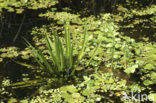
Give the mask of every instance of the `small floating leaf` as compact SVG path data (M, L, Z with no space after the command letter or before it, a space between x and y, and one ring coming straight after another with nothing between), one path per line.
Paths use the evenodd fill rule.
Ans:
M24 59L29 59L29 56L27 55L23 55L25 56L21 56L23 60Z
M143 84L147 86L153 84L153 82L154 81L146 80L142 83L145 83Z
M80 71L84 68L82 67L77 67L76 70L78 71Z
M7 53L2 53L1 56L3 58L7 57Z
M0 58L0 62L4 61L3 60L3 58Z

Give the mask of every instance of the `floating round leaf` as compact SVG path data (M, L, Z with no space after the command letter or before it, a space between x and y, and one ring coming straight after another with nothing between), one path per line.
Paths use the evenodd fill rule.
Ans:
M3 58L7 57L7 53L2 53L1 56Z
M4 61L3 60L3 58L0 58L0 62Z

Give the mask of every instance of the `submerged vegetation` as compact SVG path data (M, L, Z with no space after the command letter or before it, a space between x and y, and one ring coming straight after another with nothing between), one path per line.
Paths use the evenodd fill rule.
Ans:
M94 103L98 102L103 103L127 103L156 102L156 91L155 87L156 83L156 24L156 6L154 0L149 0L148 2L140 0L130 0L122 1L116 0L112 1L106 0L101 1L91 0L92 1L84 0L15 0L0 0L0 48L0 102L5 103L84 103Z

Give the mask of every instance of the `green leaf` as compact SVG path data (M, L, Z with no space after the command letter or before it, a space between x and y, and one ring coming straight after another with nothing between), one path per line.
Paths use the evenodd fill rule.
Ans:
M57 21L57 24L61 25L65 24L61 21Z
M104 89L102 90L106 91L108 90L108 86L106 85L102 86L101 89Z
M106 79L105 82L108 83L114 83L114 79L112 78L108 78L110 79Z
M31 57L28 55L24 55L20 57L23 59L29 59Z
M13 98L12 98L7 102L10 103L16 103L17 101L17 99Z
M2 53L1 56L3 58L7 57L7 53Z
M135 71L137 67L138 69L138 65L134 65L132 66L127 68L123 71L126 72L128 74L136 72Z
M73 98L69 97L67 98L65 98L65 102L72 103L76 102L75 101Z
M143 68L146 69L151 70L156 68L151 64L145 64L147 65Z
M114 44L110 43L106 45L106 47L110 47L109 48L114 46L112 45Z
M148 98L154 102L156 102L156 93L152 93L148 95Z
M13 61L18 64L19 64L28 68L36 69L39 68L32 65L25 63L17 61Z
M148 58L151 60L156 60L156 54L150 54L152 55L148 55Z
M74 93L78 91L75 86L71 85L69 86L65 86L60 88L60 90L65 91L67 91L71 93Z
M3 60L3 58L0 58L0 62L4 61Z
M147 86L153 84L153 82L154 81L146 80L142 83L145 83L143 84Z
M29 103L29 101L27 100L21 100L20 103Z
M72 96L74 98L80 98L80 94L78 93L73 93Z
M64 98L72 98L72 97L69 93L65 92L60 95Z
M85 96L89 96L94 92L90 89L86 89L82 91L82 94Z
M152 72L151 75L151 79L156 79L156 72Z

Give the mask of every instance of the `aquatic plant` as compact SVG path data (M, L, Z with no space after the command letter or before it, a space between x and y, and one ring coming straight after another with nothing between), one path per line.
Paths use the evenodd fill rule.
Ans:
M70 28L69 24L65 24L64 29L65 33L64 37L65 41L65 45L63 44L63 40L60 39L58 35L54 30L53 32L53 36L54 42L47 34L45 39L46 41L48 53L50 56L50 61L47 60L45 56L40 49L34 47L26 40L25 40L28 45L28 46L30 49L34 59L39 65L42 69L48 69L49 72L53 74L55 74L62 77L64 74L68 76L74 75L75 71L75 70L79 65L79 64L86 52L85 51L88 40L87 39L88 36L87 31L87 27L85 24L84 29L84 34L83 41L80 52L79 52L76 60L74 56L73 55L73 46L74 46L71 41L71 37ZM96 46L94 50L93 51L92 55L85 66L82 69L88 66L94 57L96 53L96 52L100 46L101 42L102 41L99 41ZM20 64L24 66L28 66L27 65L23 65L23 63L17 62ZM72 61L75 60L77 61Z

